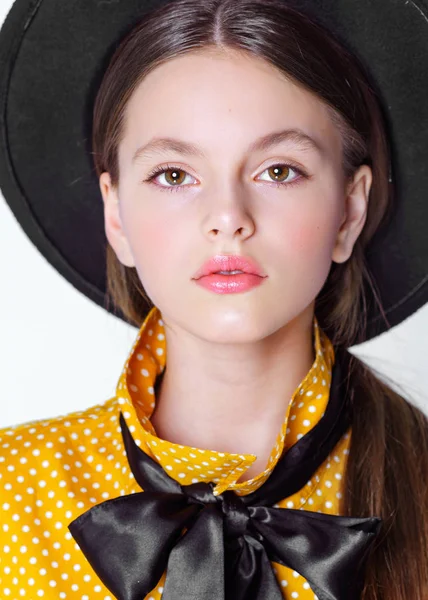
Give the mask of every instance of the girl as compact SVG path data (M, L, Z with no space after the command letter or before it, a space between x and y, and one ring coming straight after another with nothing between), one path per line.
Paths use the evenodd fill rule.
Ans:
M383 1L352 4L266 0L177 0L142 11L138 3L50 3L16 0L3 28L0 44L4 77L1 94L8 108L2 119L1 189L29 235L58 269L87 295L139 329L112 398L87 410L2 430L0 434L1 598L240 599L421 600L428 595L428 426L426 416L382 381L347 349L396 325L427 301L426 202L421 202L428 126L427 75L417 62L426 50L428 26L423 4ZM107 241L107 291L104 295L104 268L98 206L102 206Z

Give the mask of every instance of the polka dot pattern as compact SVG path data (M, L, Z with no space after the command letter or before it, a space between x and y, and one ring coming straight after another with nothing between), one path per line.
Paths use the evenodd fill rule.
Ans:
M232 488L239 496L252 492L265 482L283 453L315 426L324 413L328 402L334 353L331 343L314 318L314 340L315 360L306 376L295 390L265 469L254 478L245 480L245 472L257 457L251 454L236 454L175 444L158 437L150 420L155 404L154 387L166 364L166 338L160 311L155 306L149 313L139 331L120 375L114 397L101 404L63 416L31 422L0 430L0 598L7 600L28 599L114 600L112 595L96 575L66 526L91 507L108 499L141 491L130 470L123 446L119 421L120 410L137 444L164 468L170 476L185 485L198 481L213 481L215 495ZM341 515L342 486L351 434L349 429L342 437L332 452L305 486L294 495L284 499L274 506ZM317 600L308 582L300 574L277 563L271 563L285 599ZM166 573L144 600L160 600Z

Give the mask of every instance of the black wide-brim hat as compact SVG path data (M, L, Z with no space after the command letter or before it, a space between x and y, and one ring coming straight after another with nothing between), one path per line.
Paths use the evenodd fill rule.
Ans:
M102 197L91 156L91 116L96 93L107 65L120 40L146 11L166 2L78 0L15 0L0 32L0 189L24 231L47 260L77 289L106 309L106 245ZM428 301L428 0L293 0L292 5L315 17L332 31L362 62L375 85L382 102L392 147L391 167L396 193L394 213L387 227L379 230L367 250L367 261L377 286L386 317L391 327L400 323ZM388 326L372 302L368 317L367 340L385 331Z

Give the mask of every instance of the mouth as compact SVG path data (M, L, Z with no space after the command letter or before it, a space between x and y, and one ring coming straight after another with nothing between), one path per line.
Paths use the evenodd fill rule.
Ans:
M245 274L250 275L254 275L260 277L265 277L265 274L263 273L256 260L250 257L235 255L216 255L205 262L202 266L195 274L193 278L196 279L212 275L217 275L229 277Z
M221 271L204 275L195 282L200 286L212 292L219 294L242 293L250 290L260 285L268 277L263 277L252 273L248 273L234 270L229 272Z

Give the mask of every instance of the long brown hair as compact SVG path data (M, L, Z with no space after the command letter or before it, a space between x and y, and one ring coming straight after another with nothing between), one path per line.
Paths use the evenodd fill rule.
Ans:
M322 26L280 0L176 0L164 4L144 16L125 37L116 50L101 83L94 107L92 145L97 176L107 170L115 187L119 182L118 147L123 135L124 114L128 101L136 87L149 72L169 59L191 52L230 49L263 58L326 104L343 138L343 170L349 178L361 164L368 164L373 172L367 219L350 258L344 263L333 263L324 287L316 298L315 311L320 324L331 340L336 351L344 350L365 340L367 313L365 287L370 290L373 301L386 318L365 258L366 248L380 226L387 222L393 203L393 186L389 179L389 149L381 103L360 63ZM352 435L345 479L341 514L351 516L380 516L384 522L367 564L366 579L362 600L427 600L428 593L428 419L418 408L389 386L356 356L343 351L349 385L354 389ZM139 327L152 303L144 291L135 269L121 265L111 247L107 244L107 274L109 298L131 323Z

